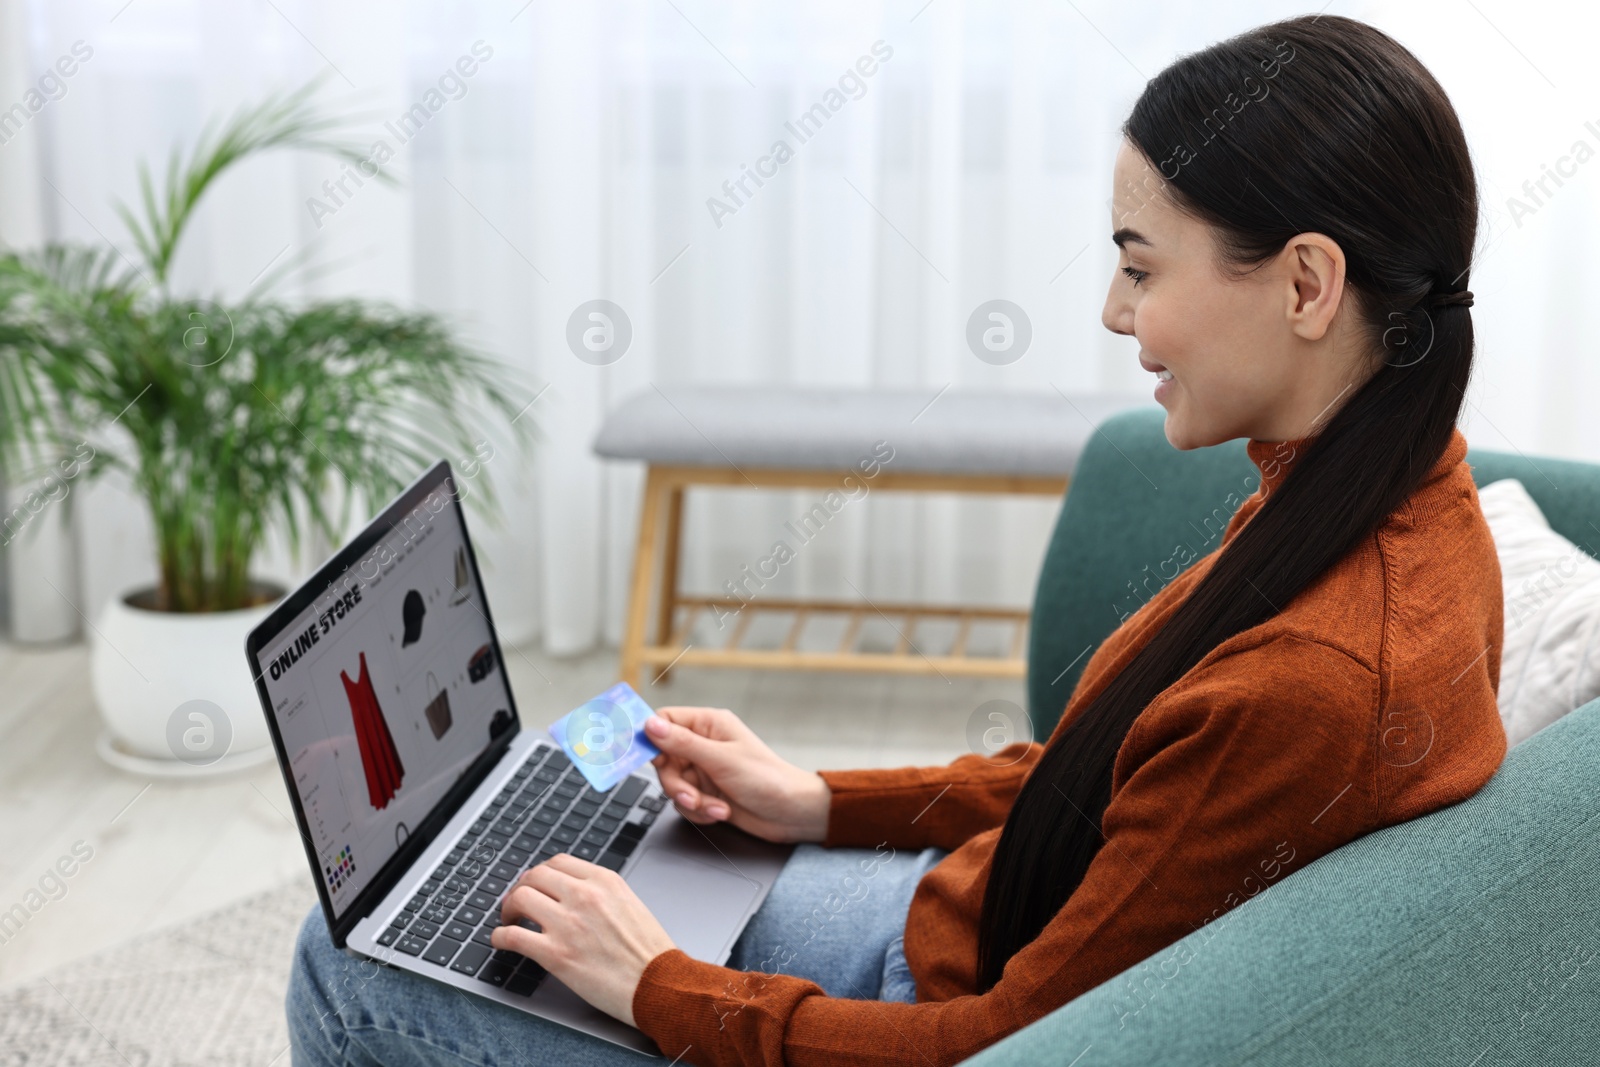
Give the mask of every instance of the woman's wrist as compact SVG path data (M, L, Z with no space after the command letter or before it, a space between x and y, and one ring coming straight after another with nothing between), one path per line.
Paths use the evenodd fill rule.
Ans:
M628 1017L621 1020L632 1026L642 1029L637 1022L641 997L648 1000L653 992L653 983L649 978L653 967L659 972L659 967L663 962L662 957L678 949L674 946L658 952L647 961L635 982L629 1005Z
M831 789L821 775L814 772L807 772L801 779L798 808L802 816L797 827L796 842L821 842L826 839L831 805Z

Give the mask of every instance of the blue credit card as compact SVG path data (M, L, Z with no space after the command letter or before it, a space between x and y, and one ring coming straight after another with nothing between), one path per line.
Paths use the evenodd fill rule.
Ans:
M644 724L654 711L626 682L620 682L603 693L591 699L550 725L549 732L592 786L599 791L608 791L661 752L649 739L644 730Z

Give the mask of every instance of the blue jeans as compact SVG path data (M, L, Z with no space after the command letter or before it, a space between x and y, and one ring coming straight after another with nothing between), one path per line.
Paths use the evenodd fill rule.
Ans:
M639 1063L639 1053L404 971L392 969L334 949L319 905L307 916L299 935L286 1001L293 1065L426 1065L559 1064L580 1067ZM768 896L737 940L727 965L735 970L785 973L815 981L829 996L915 1003L914 984L903 955L903 932L910 901L920 877L947 853L939 849L894 853L890 850L826 849L806 843L796 847Z

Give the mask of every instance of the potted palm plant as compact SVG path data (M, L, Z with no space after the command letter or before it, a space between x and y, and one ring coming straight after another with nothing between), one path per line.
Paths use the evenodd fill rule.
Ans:
M281 530L296 553L312 529L336 543L357 509L376 509L440 455L475 468L502 446L526 444L532 422L518 419L531 393L503 365L458 340L440 317L373 301L348 299L293 304L268 297L274 278L234 301L173 294L169 271L195 208L220 175L251 156L280 147L327 152L358 165L368 154L334 136L337 121L316 114L309 86L244 109L204 131L185 159L175 149L160 189L142 166L140 211L119 206L137 254L64 244L0 256L0 447L12 469L51 470L84 480L120 470L149 507L160 579L112 600L90 631L94 696L107 728L98 747L110 761L151 773L237 766L268 754L264 721L242 653L244 637L286 591L255 576L251 569L270 530ZM488 478L480 478L468 496L492 516L496 505Z

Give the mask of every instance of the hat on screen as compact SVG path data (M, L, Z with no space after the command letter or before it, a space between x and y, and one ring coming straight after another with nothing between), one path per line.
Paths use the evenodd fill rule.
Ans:
M402 648L420 639L425 608L421 594L415 590L409 590L404 598L402 611L404 630Z

